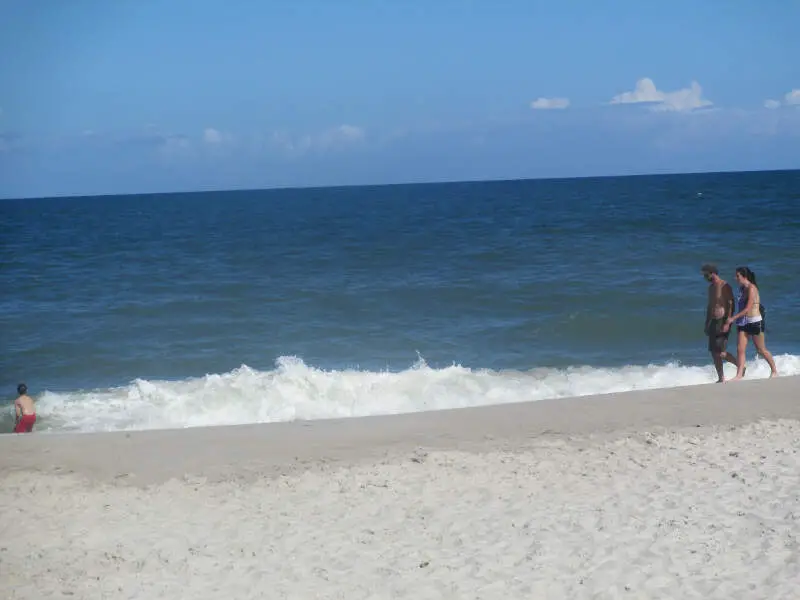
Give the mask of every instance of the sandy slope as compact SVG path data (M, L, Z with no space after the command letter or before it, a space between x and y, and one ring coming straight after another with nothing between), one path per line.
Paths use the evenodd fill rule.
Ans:
M795 598L800 574L800 378L644 392L530 404L336 422L122 434L3 436L0 442L0 597L9 598L672 598Z

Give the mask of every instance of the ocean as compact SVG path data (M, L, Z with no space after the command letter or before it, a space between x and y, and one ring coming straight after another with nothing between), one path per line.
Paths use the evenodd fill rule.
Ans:
M706 285L700 274L701 263L714 260L731 284L735 267L746 264L756 272L767 313L767 342L782 375L800 374L800 171L568 179L11 200L0 201L2 228L0 389L5 397L0 432L11 432L16 384L24 380L39 404L36 432L124 430L350 417L525 401L628 390L711 383L716 379L703 332ZM748 378L767 377L769 370L750 345Z

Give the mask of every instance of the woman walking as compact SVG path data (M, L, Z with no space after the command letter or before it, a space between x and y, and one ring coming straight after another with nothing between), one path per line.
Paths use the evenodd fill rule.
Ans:
M766 360L771 369L771 378L778 375L774 360L770 352L766 349L764 338L764 323L762 315L759 290L756 281L755 273L747 267L737 267L735 274L736 280L740 287L738 311L727 320L727 326L730 327L732 323L736 321L738 332L738 367L737 374L734 380L742 379L745 371L746 351L748 341L751 337L758 353Z

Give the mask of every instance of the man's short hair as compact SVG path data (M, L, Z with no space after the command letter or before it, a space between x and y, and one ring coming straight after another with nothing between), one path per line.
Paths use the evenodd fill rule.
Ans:
M701 268L701 272L709 274L717 274L718 276L719 272L718 269L716 265L712 263L705 263L707 264L703 264Z

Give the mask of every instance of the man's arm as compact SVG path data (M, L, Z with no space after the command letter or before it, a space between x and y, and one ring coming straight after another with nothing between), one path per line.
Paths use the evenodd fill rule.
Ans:
M711 319L712 299L712 291L709 287L707 298L707 306L705 318L704 331L708 334Z
M18 399L14 401L15 411L15 418L17 422L18 422L22 415L22 409L19 401Z
M731 285L726 283L724 292L726 297L725 300L725 317L726 321L730 316L734 314L735 310L735 298L732 289Z

